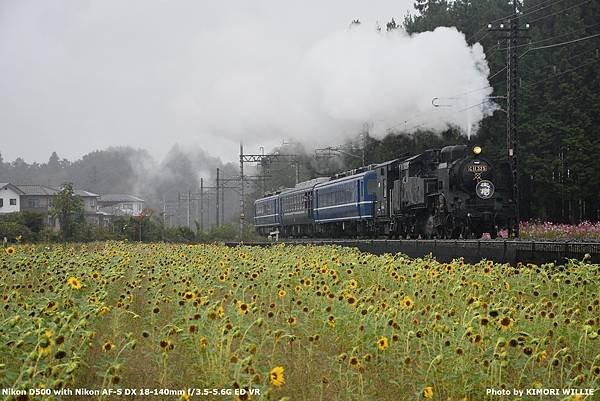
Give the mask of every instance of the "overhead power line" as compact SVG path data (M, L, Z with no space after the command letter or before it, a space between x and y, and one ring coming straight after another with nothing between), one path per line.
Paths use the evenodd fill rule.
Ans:
M550 17L560 14L564 12L580 6L591 2L593 0L585 0L585 1L563 9L553 13L528 21L530 24Z
M561 46L578 42L594 38L600 36L600 33L596 33L598 34L591 35L584 37L564 42L549 45L536 47L528 49L524 54L519 57L521 57L528 52L532 51L537 50L555 47Z
M571 61L580 57L581 56L594 52L598 52L598 49L593 48L595 49L590 49L586 51L581 52L574 55L573 55L567 59L563 60L560 61L564 63L568 63ZM533 72L539 73L551 68L555 68L555 65L547 65L547 66L541 69L535 69L535 71Z
M563 2L565 0L558 0L556 1L552 0L548 0L543 2L532 7L525 8L521 11L524 13L517 15L520 17L534 13L549 7L556 4ZM518 17L514 14L511 14L491 21L489 23L493 23L504 20L505 21ZM477 31L468 38L466 42L469 42L482 32L486 30L486 27L483 27ZM486 37L489 31L487 33L476 41L481 41L485 37ZM543 5L546 3L550 3L551 4Z
M548 0L530 8L526 8L522 10L522 13L512 14L490 21L490 23L493 23L501 21L509 21L516 18L520 18L529 15L533 14L542 10L550 7L559 3L562 3L566 0L559 0L551 2L553 0ZM587 3L592 0L587 0L583 2L559 11L555 13L542 17L543 18L554 15L561 12L578 6ZM544 4L548 2L550 4Z
M560 73L555 74L547 78L538 81L533 83L528 84L521 86L524 88L528 88L550 80L556 79L558 77L565 74L570 73L596 63L600 61L600 59L597 59L592 61L578 66L562 72Z
M550 37L538 40L523 44L517 46L517 48L530 46L534 44L545 42L555 39L560 38L574 34L582 31L600 26L600 23L596 23L596 24L585 26L573 31L559 35L557 35ZM503 50L508 49L505 47L503 48L499 48L493 51ZM494 48L492 46L492 48L490 50Z

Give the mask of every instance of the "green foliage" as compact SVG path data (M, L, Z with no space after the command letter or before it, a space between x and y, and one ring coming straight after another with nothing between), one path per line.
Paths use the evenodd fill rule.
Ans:
M227 241L235 240L238 236L239 232L239 228L231 224L226 224L218 227L214 226L206 233L200 235L201 242Z
M0 241L5 237L11 242L16 241L16 238L19 237L25 239L31 238L32 236L31 230L26 226L17 222L2 218L0 221Z
M34 235L39 235L42 231L44 227L45 222L44 215L35 212L29 211L22 211L17 214L21 222L31 230ZM38 239L37 237L33 237L34 240Z
M196 235L190 228L183 226L177 226L179 227L168 228L165 233L165 240L169 242L186 243L192 243L196 242Z
M72 183L65 183L62 190L58 194L52 198L50 210L50 215L58 219L60 226L61 239L64 241L71 241L77 239L78 230L84 225L84 209L83 202L80 197L74 194Z
M119 239L127 239L130 241L153 242L161 241L163 236L161 226L149 216L142 216L138 217L128 216L126 217L120 217L114 220L112 224L112 235Z
M42 234L44 226L44 216L38 213L27 211L23 211L0 216L0 239L6 237L8 240L13 241L18 237L20 237L19 241L34 242L43 238Z

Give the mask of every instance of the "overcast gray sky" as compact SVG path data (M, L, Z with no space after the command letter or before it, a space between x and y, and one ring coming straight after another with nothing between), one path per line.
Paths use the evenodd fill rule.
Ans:
M74 161L89 152L111 146L129 146L145 148L160 159L173 145L198 146L227 161L236 160L241 139L249 153L279 144L284 139L295 139L309 144L335 144L345 136L354 135L365 120L377 127L388 127L415 116L426 116L425 123L441 129L447 121L466 126L481 120L485 110L442 119L431 114L431 96L448 96L487 85L487 68L481 47L467 48L463 35L449 28L411 39L402 34L386 35L374 32L377 20L382 26L393 17L399 22L412 7L413 0L306 0L301 2L275 0L229 1L171 0L0 0L0 151L5 160L47 161L52 151ZM489 91L484 91L460 102L477 104ZM363 22L362 27L350 29L349 22L357 17Z

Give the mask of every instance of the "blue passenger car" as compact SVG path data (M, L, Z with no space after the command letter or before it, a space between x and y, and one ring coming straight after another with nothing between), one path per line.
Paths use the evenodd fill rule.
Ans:
M271 232L279 228L280 224L280 218L279 195L273 195L268 197L256 200L254 204L255 208L254 221L254 225L260 234L267 235Z
M345 229L347 222L353 222L357 227L363 224L367 220L373 219L374 213L374 203L376 199L375 191L377 183L377 175L375 171L367 171L362 173L349 176L333 180L317 185L314 190L314 220L318 223L342 223L341 228Z
M281 192L279 196L281 231L282 235L287 236L301 236L312 235L314 228L313 208L314 196L314 187L318 184L330 180L326 177L320 177L305 182L299 183L294 187Z

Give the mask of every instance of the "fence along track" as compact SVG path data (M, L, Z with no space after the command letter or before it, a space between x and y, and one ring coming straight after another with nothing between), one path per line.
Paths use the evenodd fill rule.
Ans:
M484 258L495 262L515 264L519 262L540 264L553 262L562 264L569 259L575 259L582 260L587 253L590 257L587 261L593 263L600 263L600 242L560 242L538 241L508 240L396 240L374 239L370 240L318 239L287 239L276 242L272 241L258 242L246 242L242 245L253 246L271 246L279 243L313 245L333 245L353 247L362 251L380 255L386 253L402 253L412 257L422 257L430 253L438 260L445 262L462 256L466 262L471 263L477 262ZM226 242L225 245L232 247L242 244L237 242Z

